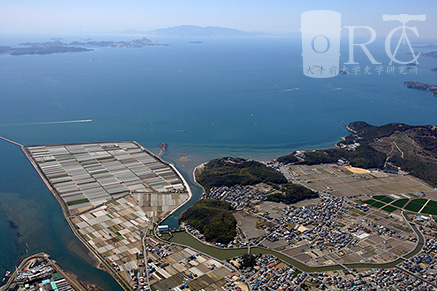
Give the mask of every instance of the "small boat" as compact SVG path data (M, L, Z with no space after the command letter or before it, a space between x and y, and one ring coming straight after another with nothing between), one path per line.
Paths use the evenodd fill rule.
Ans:
M10 271L7 271L5 275L5 277L9 277L10 273Z

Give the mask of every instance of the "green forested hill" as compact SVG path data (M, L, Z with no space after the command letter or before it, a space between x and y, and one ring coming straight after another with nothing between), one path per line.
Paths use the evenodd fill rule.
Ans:
M230 204L226 202L217 200L207 199L195 203L193 206L188 209L181 215L180 220L185 222L201 232L204 236L206 241L211 242L216 242L226 244L233 240L236 235L236 221L232 213L232 208Z
M265 183L283 184L288 182L287 181L284 176L279 172L274 169L270 168L259 162L255 161L238 158L226 157L227 158L215 159L206 163L201 173L195 178L207 191L211 188L215 186L249 185L252 185L264 182Z
M337 144L338 148L314 151L306 151L302 160L294 161L296 163L306 164L335 163L341 158L349 160L352 166L367 168L395 168L399 167L415 176L424 180L434 187L437 187L437 127L432 125L420 126L415 126L398 123L392 123L380 126L374 126L362 121L358 121L348 125L348 129L352 131L345 139ZM354 150L340 147L351 145L358 142L361 145ZM278 158L278 162L285 159L291 160L286 156Z

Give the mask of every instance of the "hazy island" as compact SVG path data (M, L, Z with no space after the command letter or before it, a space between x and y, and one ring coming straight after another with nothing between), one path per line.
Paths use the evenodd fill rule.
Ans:
M424 57L433 58L437 58L437 51L430 51L432 52L421 53L420 55Z
M73 45L91 47L102 47L125 48L140 48L146 46L168 46L168 44L163 44L155 42L145 37L144 37L140 39L135 39L131 41L95 41L77 42L79 41L72 42L68 45Z
M0 54L7 54L15 56L24 55L41 55L59 53L65 53L82 52L93 51L93 49L82 48L80 47L67 46L52 44L39 44L41 45L36 45L25 47L20 47L0 46Z
M130 41L90 41L90 40L83 42L76 41L69 43L65 43L57 39L49 42L27 42L19 44L22 47L0 46L0 54L7 54L16 56L23 55L41 55L59 53L67 53L82 52L93 51L92 47L101 47L124 48L139 48L147 46L155 46L159 45L163 46L167 46L167 44L162 44L154 42L147 38L143 37L143 38Z

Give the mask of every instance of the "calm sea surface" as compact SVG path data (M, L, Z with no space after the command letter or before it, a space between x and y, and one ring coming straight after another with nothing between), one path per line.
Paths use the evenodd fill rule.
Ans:
M401 122L411 124L437 124L437 99L429 92L406 89L402 83L409 80L436 83L437 74L429 70L437 66L437 59L422 59L417 74L386 73L387 58L382 47L377 44L371 53L383 63L384 69L378 76L375 65L367 64L363 55L356 54L361 70L356 74L343 75L327 79L312 79L302 75L301 42L290 38L206 38L200 45L188 42L200 39L172 38L154 38L154 40L172 45L140 48L99 48L91 52L30 56L16 56L0 55L0 135L26 145L60 143L135 140L156 153L163 142L169 145L167 154L162 158L175 164L187 179L192 180L192 169L198 164L212 158L226 156L238 156L262 159L269 159L300 149L326 148L331 146L348 133L342 125L360 119L376 125L392 122ZM0 142L0 275L14 268L26 255L42 251L47 252L65 268L74 272L83 280L98 284L106 290L121 290L108 274L94 268L81 243L75 238L64 219L60 207L18 147L5 142ZM46 41L51 38L0 36L0 45L13 45L30 40ZM105 36L94 39L127 40L134 38L123 36ZM185 162L178 161L182 155L191 157L191 161ZM56 123L52 122L90 120L92 122ZM81 38L69 36L66 41L81 40ZM199 188L193 187L196 198L200 195ZM371 74L365 74L365 66L369 65ZM177 216L167 221L174 225ZM342 54L342 63L348 56Z

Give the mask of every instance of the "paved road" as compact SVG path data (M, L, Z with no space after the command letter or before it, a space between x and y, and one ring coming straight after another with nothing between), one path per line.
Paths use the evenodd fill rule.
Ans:
M295 180L293 176L290 172L286 167L287 166L280 166L279 171L280 169L280 172L284 175L287 180L291 182L291 181Z

